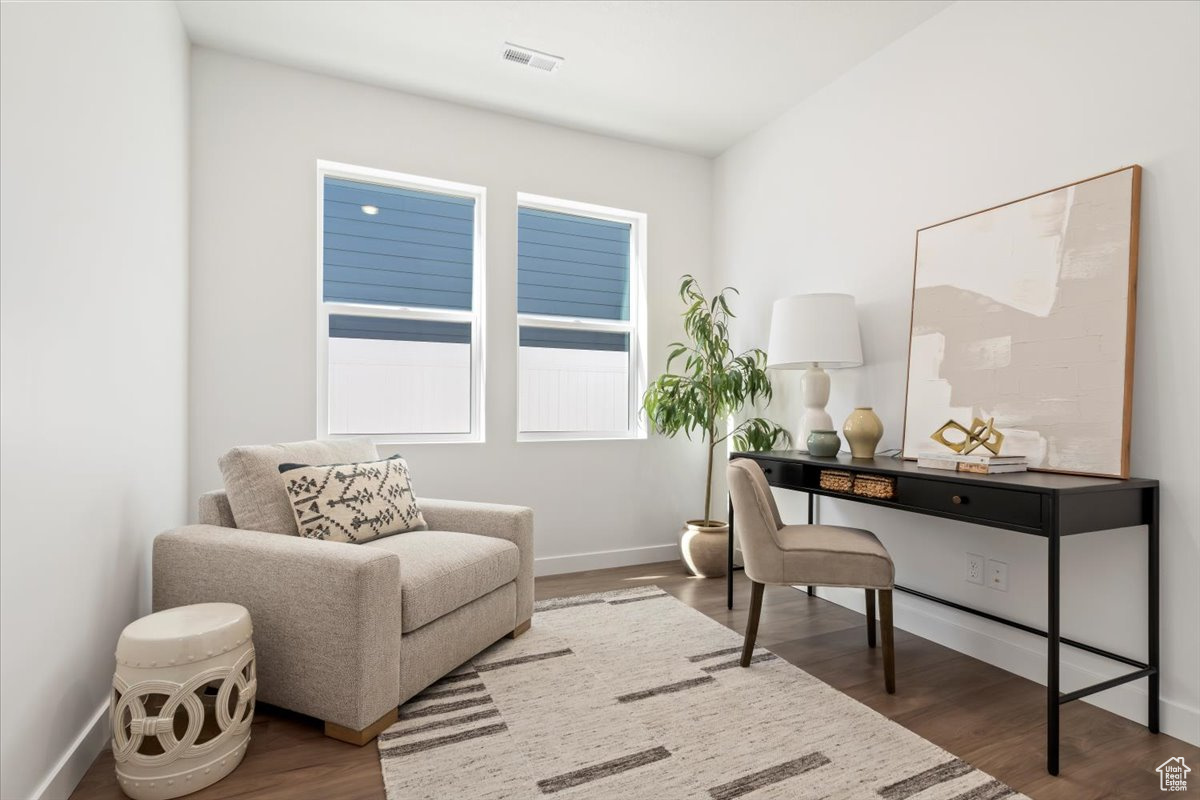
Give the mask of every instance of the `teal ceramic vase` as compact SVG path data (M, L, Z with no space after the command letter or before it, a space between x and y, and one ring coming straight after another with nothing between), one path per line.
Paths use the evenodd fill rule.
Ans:
M836 456L840 449L841 441L836 431L832 430L814 430L809 435L807 442L808 451L810 455L821 457L829 457Z

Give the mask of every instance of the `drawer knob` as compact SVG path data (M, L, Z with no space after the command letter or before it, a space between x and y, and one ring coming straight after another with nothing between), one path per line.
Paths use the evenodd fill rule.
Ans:
M763 468L763 472L768 475L772 473L772 471L773 471L771 467L765 467L767 468Z
M952 500L953 504L958 505L964 505L968 503L968 498L964 496L958 495L953 495Z

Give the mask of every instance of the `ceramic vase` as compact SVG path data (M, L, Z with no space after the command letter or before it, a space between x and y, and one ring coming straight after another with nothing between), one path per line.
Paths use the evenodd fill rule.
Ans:
M729 529L727 524L704 526L700 520L691 520L686 523L680 539L682 561L690 573L702 577L719 577L727 574L727 552Z
M874 458L875 450L883 434L883 423L870 407L861 407L855 409L845 421L843 430L853 458Z
M832 430L814 430L809 434L806 444L810 455L821 457L829 457L836 456L840 449L841 441L836 431Z

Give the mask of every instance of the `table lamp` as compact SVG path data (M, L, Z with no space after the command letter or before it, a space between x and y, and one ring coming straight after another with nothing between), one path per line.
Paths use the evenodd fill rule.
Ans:
M833 421L825 409L830 394L830 378L825 369L856 367L862 365L862 352L854 297L848 294L820 293L796 295L775 301L772 311L767 366L778 369L805 369L801 384L805 409L801 422L798 444L801 449L806 448L809 434L814 430L834 430Z

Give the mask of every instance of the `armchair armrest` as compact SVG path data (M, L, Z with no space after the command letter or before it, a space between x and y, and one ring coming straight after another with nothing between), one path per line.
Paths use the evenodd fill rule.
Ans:
M450 500L420 498L419 503L422 513L430 530L446 530L500 538L513 542L518 547L520 556L517 584L517 611L514 629L529 621L533 612L533 511L529 507Z
M208 602L232 602L245 606L251 614L261 700L352 729L363 729L397 705L399 696L399 653L401 633L400 563L396 555L381 549L209 525L191 525L158 535L153 548L153 606L156 611L181 605Z

